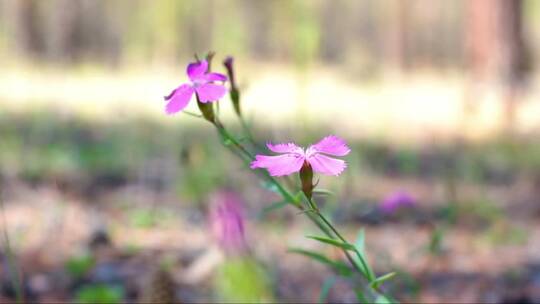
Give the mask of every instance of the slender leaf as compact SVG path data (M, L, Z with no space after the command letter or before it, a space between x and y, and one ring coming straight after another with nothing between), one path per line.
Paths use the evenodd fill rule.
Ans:
M264 188L272 192L279 194L281 194L277 186L274 184L270 182L262 182L261 185Z
M366 298L362 290L355 288L354 291L357 299L359 303L369 303L369 302Z
M386 274L379 277L370 283L371 286L375 288L378 288L381 284L395 276L396 274L395 272L391 272L391 273Z
M318 302L321 303L326 303L330 290L334 285L338 279L334 276L330 277L328 277L323 283L321 289Z
M355 246L349 243L343 242L339 240L332 239L324 237L314 236L307 236L307 238L313 239L321 242L335 246L347 250L355 251Z
M275 210L280 209L289 204L289 202L285 200L281 200L283 201L278 201L273 203L266 207L262 209L258 216L259 218L263 218L264 217L269 213Z
M443 250L442 249L442 245L444 237L444 231L442 228L438 227L431 233L428 249L429 247L429 253L436 256L441 254Z
M300 254L306 256L315 260L330 267L339 274L345 276L350 276L352 273L351 269L345 264L341 262L332 260L323 255L319 253L303 249L295 248L289 248L288 252Z
M365 231L366 230L362 229L358 232L357 238L355 242L355 245L356 249L360 254L365 255Z
M355 262L360 265L363 270L363 271L367 278L371 281L375 280L375 274L366 261L365 252L365 231L366 230L362 229L358 232L357 238L355 242L355 251L356 255L355 258Z
M355 254L356 254L353 258L355 263L359 266L361 270L364 275L370 282L375 280L375 274L366 261L365 257L361 253L356 250L354 250Z
M375 303L378 304L390 304L395 303L387 297L383 295L379 295L375 300Z
M318 188L313 190L313 194L323 195L334 196L335 196L335 193L331 191L326 189L322 189Z

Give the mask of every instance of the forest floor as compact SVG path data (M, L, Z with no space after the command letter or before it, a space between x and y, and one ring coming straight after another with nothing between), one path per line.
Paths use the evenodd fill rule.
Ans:
M134 300L144 295L156 267L165 263L174 283L177 298L183 302L213 300L212 279L219 264L227 258L220 250L210 233L205 205L184 204L175 197L132 185L122 186L94 196L91 200L61 191L53 185L30 186L22 183L10 183L4 193L5 221L18 262L22 266L27 297L32 300L47 301L74 299L82 287L100 284L120 286L124 299ZM340 229L352 240L360 227L365 228L367 254L378 273L397 271L397 277L384 287L401 301L444 302L481 302L536 301L540 300L540 206L533 201L539 193L528 185L515 185L504 190L503 196L519 190L519 195L503 204L484 205L476 209L470 205L464 205L452 223L436 212L441 206L425 195L413 210L392 216L380 215L374 203L363 203L350 199L330 213ZM246 229L252 256L267 267L274 296L278 300L308 302L317 300L324 280L333 275L327 269L303 257L287 253L288 246L319 249L339 258L339 253L327 250L303 237L316 232L313 227L292 210L278 210L261 218L257 214L259 208L251 205ZM330 290L329 299L340 302L354 302L354 294L348 293L347 284L339 283ZM435 228L444 229L437 250L431 250ZM396 179L379 178L366 182L384 186L396 184ZM13 294L4 272L4 297ZM500 189L486 189L490 195L500 195ZM262 190L256 196L273 196ZM418 193L427 187L417 183ZM89 256L92 263L86 266Z

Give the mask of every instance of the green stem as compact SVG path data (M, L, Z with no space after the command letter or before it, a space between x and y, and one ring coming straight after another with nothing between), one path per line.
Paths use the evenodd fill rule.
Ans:
M322 220L324 224L329 227L331 231L330 231L312 214L308 213L308 216L328 237L335 238L332 232L338 237L341 241L346 242L346 241L332 224L315 208L314 210L317 216ZM214 124L218 129L221 135L231 142L235 147L247 156L252 160L254 159L254 156L245 149L226 129L221 123L218 122ZM291 201L295 206L301 210L304 208L296 204L293 196L284 188L281 185L276 179L268 175L267 179L275 186L285 199ZM344 250L345 254L350 261L357 270L361 271L358 266L354 261L348 251ZM314 205L309 198L309 200L312 206Z
M327 236L333 239L334 238L330 229L322 223L317 219L317 216L312 213L308 213L307 215L310 220Z
M245 134L248 139L255 147L260 148L258 145L255 141L247 123L243 117L244 116L238 115L237 115L243 130Z
M198 118L202 118L204 116L197 114L187 111L184 110L184 111L181 112L183 113L190 116Z
M239 141L236 140L226 129L220 121L216 119L214 123L214 125L217 129L220 135L225 139L231 142L233 145L235 147L247 157L251 160L255 159L254 155L253 155L242 146Z
M344 237L339 232L323 214L317 208L313 208L314 213L310 212L306 213L309 219L329 238L336 239L336 237L343 242L348 243ZM244 157L251 161L256 158L238 141L229 133L221 122L217 118L214 124L220 135L231 143L233 147L237 149ZM360 254L356 252L359 259L365 271L364 272L346 249L341 249L355 270L363 276L370 282L374 281L374 276ZM298 204L294 196L287 191L275 178L266 173L264 177L273 185L275 186L284 199L288 201L297 208L304 212L304 207L300 204ZM379 288L371 287L377 294L382 294ZM311 207L315 204L309 199L308 198Z
M346 256L350 263L360 272L365 273L364 277L371 283L376 279L375 276L370 267L368 267L367 263L359 252L355 250L356 255L362 265L364 272L361 269L348 252L347 250L344 250ZM333 232L342 242L347 243L347 241L331 223L322 213L321 214L317 208L316 212L319 217ZM377 287L371 286L374 290L380 294L383 294L381 290Z
M24 303L24 296L22 290L22 278L20 273L18 270L15 259L15 256L11 247L9 236L7 229L4 207L3 201L1 197L1 192L0 194L0 208L2 219L3 227L3 236L4 238L6 255L10 270L9 271L15 290L17 303Z
M356 262L348 251L349 250L343 250L344 253L349 261L357 271L364 275L366 279L371 282L373 279L363 258L359 257L360 261L361 261L363 270L360 267ZM331 223L317 208L315 211L317 215L330 229L335 235L338 238L344 243L348 243L348 242Z

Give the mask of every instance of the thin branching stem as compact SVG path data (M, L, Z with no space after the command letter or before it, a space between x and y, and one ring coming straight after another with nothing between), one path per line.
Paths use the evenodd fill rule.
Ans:
M202 118L203 116L198 114L187 111L182 111L182 113L183 113L190 116L198 118Z
M327 236L332 239L338 239L345 243L349 243L346 240L324 215L318 209L312 200L308 198L309 205L311 210L306 210L290 192L286 189L273 177L266 172L263 177L270 182L277 190L285 200L289 202L302 212L306 214L309 219ZM219 120L219 107L217 107L218 116L210 120L216 128L224 143L236 155L245 161L252 162L256 157L246 149L225 127ZM357 263L346 248L341 249L355 270L367 279L370 283L374 280L374 276L370 269L367 265L361 254L356 250L356 254L362 265L362 269ZM253 147L258 148L257 142L255 141L248 125L241 115L237 115L245 134ZM378 287L369 285L377 294L382 294ZM188 115L201 118L203 116L184 111ZM287 179L287 184L291 187L291 181Z
M295 198L273 177L265 173L265 178L273 185L274 185L283 198L306 214L311 221L327 236L332 239L338 239L343 242L348 243L346 240L325 216L316 208L310 208L312 212L304 212L306 211L302 205L297 203ZM220 134L224 139L229 141L232 145L236 149L249 160L253 160L255 157L237 140L229 133L222 123L217 120L214 124ZM341 248L344 254L355 270L364 277L371 283L374 280L373 275L369 270L369 268L363 258L357 253L358 258L362 264L361 268L349 252L345 249ZM372 286L371 287L377 294L382 294L379 288ZM310 205L314 207L314 203L309 198Z
M2 219L2 227L4 242L4 246L6 254L7 261L9 265L10 270L9 271L12 282L15 289L17 303L25 303L22 287L22 278L17 266L15 256L11 247L10 239L8 234L3 199L1 191L0 194L0 211Z

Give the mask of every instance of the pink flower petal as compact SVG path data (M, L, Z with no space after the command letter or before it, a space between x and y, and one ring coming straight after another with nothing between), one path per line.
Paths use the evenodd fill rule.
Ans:
M168 102L166 106L166 114L173 114L178 112L185 108L189 102L192 96L194 91L192 87L187 84L183 84L175 90L169 96L165 97Z
M199 98L202 103L219 100L221 98L226 94L227 90L224 86L215 84L207 83L199 86L195 88L196 93L197 93Z
M203 60L199 62L190 63L187 68L187 73L190 79L194 82L198 80L204 80L205 73L207 72L208 68L208 64L206 60Z
M268 149L276 153L298 153L303 155L304 153L303 149L299 147L293 143L283 143L274 145L270 143L265 144L268 148Z
M260 168L266 168L271 176L282 176L291 174L299 171L303 164L305 159L303 155L293 154L282 154L284 155L273 156L257 155L256 160L251 163L251 169Z
M349 148L344 140L336 136L331 135L324 138L314 145L308 148L311 152L318 152L336 156L342 156L346 155L350 152L350 148Z
M208 73L203 76L204 79L209 82L216 81L226 81L227 79L228 78L224 75L219 73Z
M345 161L329 157L325 155L316 153L308 157L307 160L310 164L314 171L326 175L332 175L336 176L340 174L346 167Z

